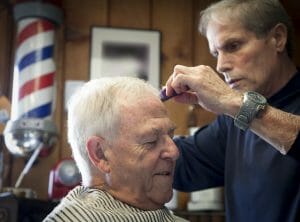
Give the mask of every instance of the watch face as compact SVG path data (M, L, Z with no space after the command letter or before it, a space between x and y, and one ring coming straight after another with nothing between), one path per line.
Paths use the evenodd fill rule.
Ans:
M248 99L256 103L261 104L265 104L267 102L265 97L259 94L260 93L253 92L249 91L251 92L247 92L246 95L247 99Z

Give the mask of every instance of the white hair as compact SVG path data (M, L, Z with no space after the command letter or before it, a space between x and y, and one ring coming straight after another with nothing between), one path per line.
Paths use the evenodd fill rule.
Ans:
M159 93L153 86L141 79L132 77L126 77L107 77L91 80L78 89L72 96L68 102L68 141L72 149L73 156L81 173L83 183L89 180L97 170L90 161L86 149L86 143L89 136L100 136L104 138L109 142L113 142L113 138L117 138L118 130L118 123L121 115L124 115L120 111L120 105L133 103L138 99L150 94L158 97Z

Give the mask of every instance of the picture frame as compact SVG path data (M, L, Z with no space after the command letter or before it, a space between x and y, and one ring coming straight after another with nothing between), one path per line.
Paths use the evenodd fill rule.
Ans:
M93 27L91 31L91 38L90 79L106 76L132 76L144 79L159 90L160 87L160 41L161 35L160 31L154 30L131 29L119 28Z

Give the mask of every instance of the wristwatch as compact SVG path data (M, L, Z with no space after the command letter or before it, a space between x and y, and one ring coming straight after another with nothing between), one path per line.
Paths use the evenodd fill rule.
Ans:
M267 101L265 97L258 93L257 92L249 91L250 92L245 92L243 95L243 103L237 115L235 116L234 121L235 126L243 130L246 130L249 126L253 120L253 119L258 117L261 112L265 109L267 105Z

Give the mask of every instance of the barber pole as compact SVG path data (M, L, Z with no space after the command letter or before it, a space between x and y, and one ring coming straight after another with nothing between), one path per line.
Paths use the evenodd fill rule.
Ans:
M12 110L12 118L13 120L21 118L41 118L50 119L52 118L55 92L54 81L55 71L54 52L55 28L53 23L44 19L36 18L27 18L19 21L18 23L16 56L14 72L14 86Z
M31 155L23 170L16 181L15 188L18 189L22 181L24 176L28 173L34 162L39 155L47 156L57 140L57 130L55 126L51 121L54 109L54 101L55 95L54 78L56 69L54 59L55 25L62 23L62 12L60 8L50 3L42 1L19 1L14 8L14 16L17 23L16 50L15 55L13 93L11 119L7 124L4 133L5 142L7 147L12 154L22 156L26 156Z
M54 144L57 137L57 130L55 126L52 122L56 95L55 88L55 75L56 69L54 56L56 27L62 23L63 18L63 14L58 0L42 1L37 0L33 1L19 0L14 7L14 17L17 23L17 34L16 38L13 88L11 120L8 122L4 131L7 148L14 154L24 156L32 153L35 157L42 149L46 155L50 149Z
M16 49L15 56L13 94L11 119L16 120L24 118L37 118L51 120L54 110L55 86L54 88L55 73L56 69L54 56L55 40L55 26L61 24L62 20L62 12L60 6L60 1L56 0L44 1L33 1L19 0L14 8L14 16L17 23Z

